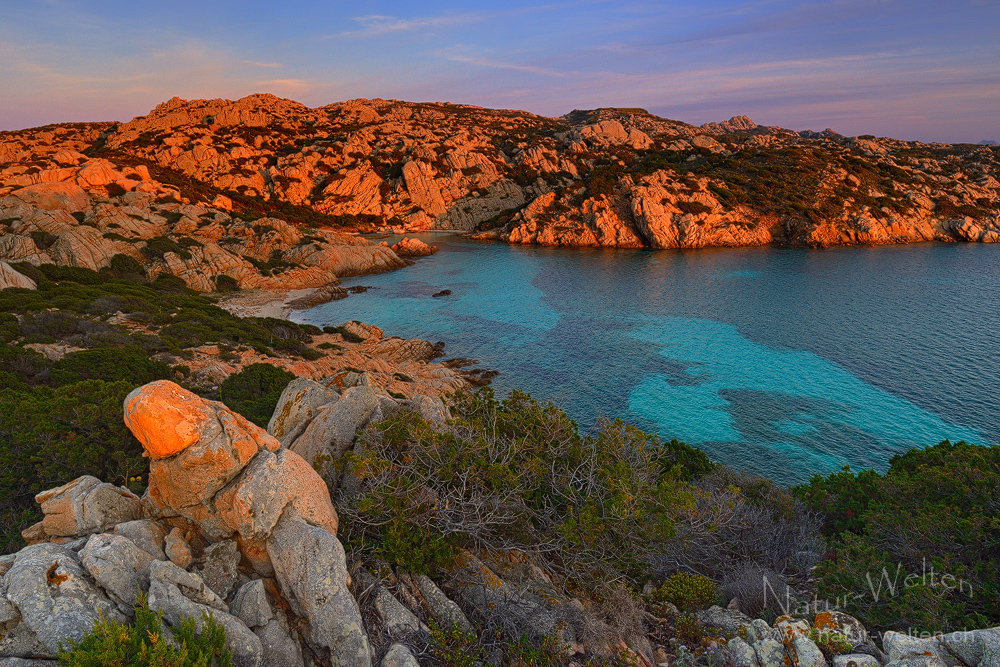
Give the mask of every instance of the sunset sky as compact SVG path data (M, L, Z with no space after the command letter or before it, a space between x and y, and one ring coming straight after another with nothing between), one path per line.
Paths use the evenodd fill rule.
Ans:
M270 92L315 106L359 96L457 102L559 115L578 107L640 106L660 115L699 124L745 113L761 124L932 141L969 142L1000 138L1000 0L845 0L822 2L704 0L679 2L272 2L119 2L60 0L0 2L0 130L81 120L127 120L174 96L236 98L255 92Z

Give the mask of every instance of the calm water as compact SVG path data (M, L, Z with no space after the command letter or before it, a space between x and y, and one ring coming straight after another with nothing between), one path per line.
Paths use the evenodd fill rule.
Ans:
M373 286L370 291L295 314L297 320L324 326L354 319L378 325L393 335L445 341L447 355L478 358L480 365L502 371L493 385L501 394L514 387L559 404L586 429L600 416L618 416L645 429L703 447L713 459L791 483L843 467L885 469L892 454L947 438L992 445L1000 436L1000 245L951 244L819 250L749 249L687 251L566 250L470 242L454 236L423 236L443 251L397 272L345 280L345 285ZM430 298L443 288L453 291L449 297Z

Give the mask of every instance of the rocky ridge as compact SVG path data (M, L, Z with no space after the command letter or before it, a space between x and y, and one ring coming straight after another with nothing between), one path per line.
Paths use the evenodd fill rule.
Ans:
M74 124L0 134L1 260L57 261L98 267L118 252L140 259L149 238L192 239L168 257L156 246L147 272L169 271L206 290L221 272L248 286L267 286L278 269L282 283L294 286L319 284L323 270L338 275L400 266L391 252L336 234L336 227L405 230L441 229L480 230L485 238L550 245L668 248L780 244L811 245L905 243L931 240L989 242L1000 240L1000 156L995 146L932 144L759 126L744 115L698 127L633 109L576 110L560 118L461 105L376 99L341 102L313 109L292 101L260 93L236 101L172 99L126 124ZM280 221L316 217L321 231L302 234ZM65 215L34 212L38 209L82 215L85 229ZM68 234L67 242L56 244L44 234ZM289 215L261 215L282 206Z
M199 397L167 380L139 387L124 400L124 419L151 459L148 488L143 496L87 476L37 495L45 519L24 532L30 546L0 559L0 620L6 628L0 641L0 665L23 667L52 666L60 645L81 639L100 617L127 623L141 591L170 628L184 618L209 613L226 629L227 644L238 666L432 665L425 651L431 621L474 634L484 618L502 616L529 639L555 638L566 660L582 664L592 658L621 656L632 664L693 664L688 648L675 638L660 644L664 631L687 622L669 603L643 615L641 635L597 631L586 592L570 593L519 551L480 553L465 552L435 580L384 564L372 571L346 553L337 537L338 519L327 485L340 483L338 470L320 465L351 449L357 430L398 410L414 410L436 428L445 430L450 411L440 399L417 395L404 402L364 385L344 388L337 383L298 378L284 390L266 432L223 405ZM735 598L726 610L716 605L695 614L716 664L751 667L994 667L1000 664L1000 628L957 632L928 638L889 632L874 637L857 619L833 610L781 616L771 623L742 614ZM840 646L829 660L821 644Z
M13 287L18 279L10 274L9 263L52 264L96 270L107 268L117 256L152 280L163 274L179 277L193 290L212 291L234 287L282 290L337 284L338 277L390 270L407 265L391 249L329 226L318 228L267 215L233 213L234 202L223 194L201 193L200 200L183 196L177 186L155 180L144 164L125 165L86 155L115 126L101 124L50 127L0 135L0 258L7 268L0 268L0 284Z
M60 126L4 135L0 144L1 190L26 187L43 180L64 180L63 170L73 168L74 150L98 159L77 180L94 188L109 186L107 170L118 165L117 183L128 186L146 172L178 184L182 196L239 208L243 202L282 204L354 227L392 229L397 232L435 228L485 231L485 237L523 244L668 248L780 244L809 245L904 243L930 240L992 242L1000 238L1000 183L996 178L1000 157L995 146L920 143L873 137L844 137L831 130L796 132L758 125L744 115L699 127L658 117L640 109L577 110L559 118L461 105L376 99L341 102L313 109L272 95L254 95L238 100L169 100L143 116L121 125ZM283 250L286 262L324 266L325 262L303 262L302 253ZM50 164L56 154L71 164ZM266 252L258 252L253 259L267 262Z

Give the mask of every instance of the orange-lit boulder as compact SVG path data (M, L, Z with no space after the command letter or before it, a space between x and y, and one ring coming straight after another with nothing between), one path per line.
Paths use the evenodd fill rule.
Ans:
M125 400L125 421L151 457L148 492L145 501L153 515L167 517L180 515L192 522L209 542L237 538L243 555L260 573L272 572L265 542L284 512L291 508L308 523L336 535L337 517L325 482L301 456L281 447L277 439L220 403L205 400L169 381L158 381L136 389Z
M281 444L262 429L220 403L205 400L169 381L157 381L134 390L125 399L125 422L144 446L151 459L149 483L149 496L154 505L163 508L167 507L197 523L204 519L206 503L221 489L240 473L260 449L277 450Z

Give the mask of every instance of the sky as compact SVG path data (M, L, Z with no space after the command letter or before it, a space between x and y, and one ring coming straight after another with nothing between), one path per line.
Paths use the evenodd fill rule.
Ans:
M972 142L1000 139L1000 0L841 0L806 2L787 0L712 0L668 2L593 1L540 3L523 1L407 2L254 1L107 2L100 0L0 0L0 131L60 122L132 119L171 97L236 99L257 92L269 92L315 106L358 97L451 102L525 110L551 116L603 106L642 107L658 115L697 124L746 114L760 124L927 141Z

